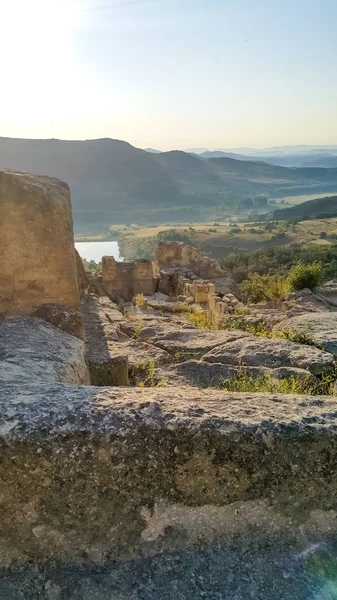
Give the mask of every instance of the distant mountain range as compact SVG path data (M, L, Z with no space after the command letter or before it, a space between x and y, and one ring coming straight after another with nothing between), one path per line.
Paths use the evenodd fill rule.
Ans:
M315 150L305 153L295 152L291 154L283 154L281 153L274 155L265 154L267 155L245 155L220 151L216 151L212 152L208 151L200 154L197 156L204 158L209 158L230 157L238 160L263 162L277 166L298 167L312 167L333 168L337 168L337 150L334 152L320 151Z
M247 156L269 156L286 155L299 154L303 155L312 153L317 154L321 152L328 153L337 154L337 144L333 145L305 145L283 146L279 146L263 148L260 149L247 147L233 148L218 148L211 152L219 152L241 154ZM210 151L208 148L197 148L193 149L187 149L184 151L199 154Z
M113 223L161 223L203 220L210 217L218 218L245 210L242 200L247 197L263 194L276 198L306 194L337 193L337 168L286 168L250 159L238 160L230 156L202 157L180 151L156 153L138 149L123 141L106 139L84 141L34 140L0 138L0 169L9 168L55 176L68 182L71 188L75 226L77 231L94 231Z
M333 168L337 168L337 145L329 146L289 146L260 149L244 148L240 148L228 150L220 149L212 151L204 148L187 149L185 152L196 155L203 158L232 158L238 160L252 161L251 160L263 162L277 166L300 167L312 167ZM160 150L146 149L146 151L160 153Z

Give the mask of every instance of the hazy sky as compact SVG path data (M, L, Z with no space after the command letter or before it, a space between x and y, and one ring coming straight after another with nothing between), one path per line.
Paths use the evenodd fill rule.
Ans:
M337 0L4 0L0 0L1 18L0 45L1 59L0 136L78 139L105 137L124 139L137 146L167 149L205 146L211 148L225 147L337 143Z

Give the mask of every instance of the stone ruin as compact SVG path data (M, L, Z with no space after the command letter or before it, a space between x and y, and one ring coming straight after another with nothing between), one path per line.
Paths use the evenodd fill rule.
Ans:
M219 308L213 309L217 300L222 302L222 314L230 312L239 302L240 294L237 286L228 270L222 268L217 261L208 257L195 248L186 245L180 242L160 242L154 260L138 259L131 262L117 262L112 256L102 256L102 275L91 282L91 288L101 295L108 295L112 301L118 304L132 301L139 294L150 297L158 292L174 298L180 296L192 304L206 304L209 308L212 317L214 311L214 318L218 318Z
M138 599L159 600L214 598L307 600L324 588L310 569L312 554L322 552L327 566L336 535L337 495L337 402L335 396L253 393L230 393L214 387L213 375L220 372L234 377L244 351L251 369L277 371L284 360L293 374L307 368L315 379L333 361L337 346L336 309L326 301L306 294L291 310L298 327L312 314L313 345L304 347L286 340L259 340L247 332L200 330L187 322L173 309L180 303L161 299L159 290L150 307L140 306L133 318L125 317L109 297L90 292L82 296L82 313L78 313L80 294L86 286L83 272L77 285L68 186L48 178L4 171L0 175L1 255L4 264L1 280L0 355L0 479L0 599L50 600ZM198 268L198 259L193 265L195 280L189 274L190 265L184 257L195 257L195 251L176 245L166 259L163 244L156 255L162 275L157 283L169 291L205 294L196 286L228 285L229 273ZM103 368L101 385L93 385L90 356L93 362L120 361L119 387L108 387ZM150 372L148 385L132 387L132 379L144 374L143 362L153 360L168 378L162 387ZM70 331L70 314L84 319L85 341ZM107 273L113 295L121 292L113 276L120 267L103 272L103 284ZM142 273L147 287L151 272L147 264ZM263 355L268 363L259 366L257 358ZM276 319L274 308L264 308L266 312ZM141 289L127 285L130 295ZM102 350L94 345L100 335ZM127 273L140 272L133 265Z
M141 259L130 262L118 262L112 257L104 256L102 259L102 283L105 291L113 301L118 302L119 298L123 298L125 302L131 301L134 296L140 293L147 295L152 295L156 292L157 280L152 261L145 259Z

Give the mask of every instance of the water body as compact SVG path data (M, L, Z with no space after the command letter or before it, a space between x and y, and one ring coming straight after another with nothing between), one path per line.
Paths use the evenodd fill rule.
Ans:
M106 242L76 242L75 246L79 253L81 257L89 261L93 260L97 263L101 262L102 256L113 256L117 261L121 261L122 259L119 253L119 247L117 241L108 241Z

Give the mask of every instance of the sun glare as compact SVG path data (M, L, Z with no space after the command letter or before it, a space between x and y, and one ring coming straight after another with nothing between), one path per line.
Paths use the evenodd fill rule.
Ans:
M2 80L8 82L6 86L8 93L3 93L1 104L3 113L9 121L14 118L18 123L22 117L32 123L40 122L44 119L51 121L58 108L60 116L67 111L67 93L72 83L76 71L73 44L73 32L80 24L80 14L79 3L71 0L8 0L1 8L0 52L2 57Z
M50 60L53 54L62 56L64 43L69 43L72 31L77 25L79 13L78 4L68 0L9 0L1 7L1 24L0 47L12 64L18 61L25 62L29 59L35 61L39 64L45 60Z
M13 32L19 33L25 37L31 35L38 34L44 35L48 32L59 33L76 27L76 23L79 12L78 4L69 0L9 0L2 7L1 11L2 29Z

